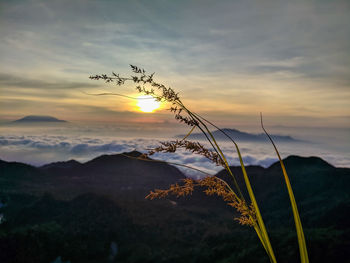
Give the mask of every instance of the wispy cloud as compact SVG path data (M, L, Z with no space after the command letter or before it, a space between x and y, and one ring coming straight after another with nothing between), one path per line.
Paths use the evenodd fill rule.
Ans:
M92 82L88 83L84 82L76 82L64 80L57 81L56 79L52 80L43 78L39 79L33 79L26 77L24 77L17 75L0 73L0 85L3 87L10 86L8 87L29 88L35 88L41 90L47 89L52 90L59 90L61 91L67 89L67 90L74 89L83 89L96 88L102 86L97 83Z
M159 141L154 139L132 139L128 138L122 139L115 139L103 136L99 137L82 137L78 135L30 135L24 136L8 135L6 136L0 136L0 158L10 161L19 161L37 165L41 165L52 162L74 159L84 162L103 154L116 154L136 150L144 152L159 145ZM293 154L305 156L320 156L335 165L342 166L350 166L350 159L337 151L328 149L325 146L320 148L316 145L291 144L285 145L279 145L282 156L287 156ZM186 165L204 171L205 173L214 174L223 168L215 165L202 156L193 154L180 149L175 153L158 153L152 156L153 159ZM277 161L274 151L268 143L241 143L241 149L245 165L258 165L266 167ZM231 166L232 165L239 166L239 159L232 145L224 142L221 146ZM194 177L203 176L203 174L195 170L179 167L186 175Z

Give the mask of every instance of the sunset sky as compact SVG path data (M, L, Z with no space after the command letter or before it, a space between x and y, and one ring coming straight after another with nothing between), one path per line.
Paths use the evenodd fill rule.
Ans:
M164 105L154 113L143 113L139 111L135 101L115 96L91 96L84 93L117 92L131 96L137 95L132 86L116 87L88 79L89 75L116 72L128 76L131 72L128 64L134 64L156 73L156 80L174 88L190 108L226 126L252 125L258 121L259 112L263 112L272 125L350 128L350 1L344 1L203 1L106 1L18 0L13 1L0 1L0 121L9 121L28 115L49 115L70 121L167 123L172 120Z

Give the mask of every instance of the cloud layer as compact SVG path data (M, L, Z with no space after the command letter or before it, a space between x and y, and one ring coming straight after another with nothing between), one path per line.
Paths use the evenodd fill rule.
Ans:
M37 165L41 165L52 162L73 159L84 162L103 154L113 154L127 152L134 150L144 152L159 145L159 140L151 139L133 139L129 138L116 140L109 137L91 137L44 135L30 135L24 136L9 135L5 136L0 136L0 159L11 161L18 161ZM179 166L188 176L196 177L202 176L206 173L214 174L223 168L216 166L202 156L196 155L180 150L175 153L158 153L152 156L153 159L163 160L171 163L175 163L189 166L200 170L204 172L202 173L196 170L189 169ZM334 151L328 151L315 145L292 144L284 145L279 146L282 156L294 154L305 156L320 156L334 165L350 167L350 159L341 154ZM242 143L241 148L245 165L258 165L267 167L278 160L269 144L249 143ZM239 161L236 153L230 144L224 143L221 146L231 165L239 165Z

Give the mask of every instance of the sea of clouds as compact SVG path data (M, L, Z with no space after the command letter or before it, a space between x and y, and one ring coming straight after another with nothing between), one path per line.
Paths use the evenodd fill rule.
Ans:
M135 150L146 153L148 149L152 149L158 146L160 141L175 140L171 138L161 138L157 139L143 138L116 138L105 136L80 136L75 134L69 135L46 135L42 134L28 135L12 135L9 134L0 136L0 159L7 161L17 161L39 166L52 162L74 159L81 162L85 162L104 154L114 154L128 152ZM286 157L290 155L311 156L318 156L330 163L336 166L345 167L350 167L350 156L319 144L302 142L304 143L287 143L278 145L282 157ZM195 170L178 166L179 169L189 176L194 177L202 176L206 173L210 174L214 174L222 169L209 161L204 157L184 150L180 150L174 153L157 153L151 158L189 166L199 170ZM278 160L272 147L268 142L264 143L254 143L244 142L239 144L245 165L259 165L266 168ZM221 142L221 147L228 159L230 165L239 165L239 160L234 147L230 142ZM207 143L203 142L207 148L211 148Z

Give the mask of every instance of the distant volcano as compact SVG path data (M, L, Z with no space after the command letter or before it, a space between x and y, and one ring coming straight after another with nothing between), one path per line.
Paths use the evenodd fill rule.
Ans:
M39 115L41 116L34 115L30 115L14 121L16 123L27 123L32 122L30 123L41 122L39 123L46 122L66 122L68 121L58 119L54 117L50 116L45 116Z

